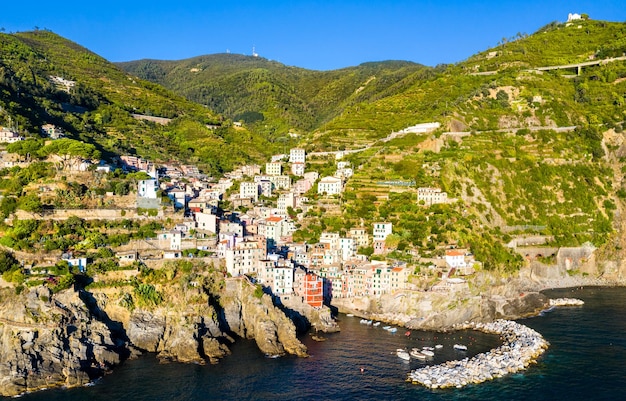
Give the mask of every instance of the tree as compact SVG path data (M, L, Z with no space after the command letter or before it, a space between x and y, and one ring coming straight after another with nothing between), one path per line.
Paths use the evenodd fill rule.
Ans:
M20 263L18 261L10 251L0 250L0 274L10 270L16 269L20 267Z
M42 142L35 139L26 139L28 140L13 142L15 143L8 144L6 148L8 153L15 153L29 160L31 156L36 156L41 148L42 146Z
M66 138L63 138L52 142L41 149L40 149L39 153L44 156L48 156L52 154L56 154L61 158L61 162L60 162L62 169L69 168L74 163L81 160L91 160L100 158L101 154L94 145Z
M41 213L43 210L43 205L40 200L38 195L34 193L29 193L29 194L20 199L18 206L22 210L33 213Z

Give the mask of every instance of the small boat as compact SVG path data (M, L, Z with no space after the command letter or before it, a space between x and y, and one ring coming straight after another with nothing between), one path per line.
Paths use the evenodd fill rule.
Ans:
M415 358L423 360L426 359L426 355L423 354L419 349L415 348L413 348L410 353L410 356Z
M365 323L368 325L372 325L373 321L372 323L372 320L369 320Z
M443 348L443 345L442 344L438 344L434 347L437 349L439 349Z
M383 326L384 331L385 330L388 330L392 327L390 326Z
M374 322L373 325L374 326L376 327L380 325L380 322Z
M397 328L393 327L389 329L388 328L388 332L392 333L396 333L397 332Z
M422 349L421 353L425 355L427 357L434 357L434 352L430 350L426 349Z
M425 350L434 351L435 349L435 348L428 346L423 346L422 349Z
M398 357L404 360L408 361L410 360L410 356L408 352L405 350L401 349L397 349L396 353Z
M313 335L311 337L314 341L321 342L326 341L326 338L321 336Z
M368 322L368 320L366 319L361 319L360 322L360 324L367 324Z
M405 334L406 337L408 337L412 334L411 333L410 331L406 331Z
M467 349L467 346L460 344L454 344L453 348L457 350L464 351L468 350Z
M349 313L345 316L350 317L354 317L354 314L350 313Z

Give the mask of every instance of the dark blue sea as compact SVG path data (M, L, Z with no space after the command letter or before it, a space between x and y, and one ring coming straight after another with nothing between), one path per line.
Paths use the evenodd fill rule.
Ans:
M498 340L493 336L469 331L450 334L414 331L407 338L403 329L392 335L381 328L362 325L357 317L339 316L340 333L326 335L326 342L313 342L308 335L303 340L309 348L310 358L287 357L275 359L266 359L251 341L240 341L232 347L233 354L217 365L160 364L151 354L126 363L90 387L49 390L22 396L21 400L181 400L510 400L626 400L626 288L594 288L547 291L550 297L577 297L587 302L581 307L559 308L536 317L519 320L542 334L552 344L544 356L526 371L490 382L451 390L430 390L405 382L407 372L425 364L417 361L404 362L395 355L395 348L441 344L445 347L437 353L433 363L470 356L497 346ZM467 354L451 349L454 342L468 345Z

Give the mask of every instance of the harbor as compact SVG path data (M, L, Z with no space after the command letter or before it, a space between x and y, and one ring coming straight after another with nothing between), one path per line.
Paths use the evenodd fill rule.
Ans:
M469 329L499 335L503 342L501 346L484 353L478 354L471 358L449 361L438 365L428 366L414 370L408 374L407 381L432 389L456 387L460 388L470 384L477 384L526 369L530 364L535 362L537 358L545 352L549 344L539 333L528 327L513 321L503 320L498 320L491 323L465 323L454 327L455 330Z

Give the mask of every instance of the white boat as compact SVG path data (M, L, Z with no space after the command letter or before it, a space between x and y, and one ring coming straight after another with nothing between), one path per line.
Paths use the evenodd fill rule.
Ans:
M426 349L422 349L421 353L425 355L427 357L434 357L434 352L430 350Z
M368 325L372 325L373 321L372 323L372 320L369 320L365 323Z
M423 354L419 349L415 348L413 348L410 353L410 356L415 358L423 360L426 359L426 355Z
M442 344L438 344L434 347L437 349L439 349L443 348L443 345Z
M435 348L428 346L423 346L422 349L425 350L434 351L435 349Z
M388 328L388 332L393 333L397 332L397 328L393 327L389 329Z
M408 352L402 349L397 349L396 353L398 357L404 360L408 361L410 360L410 356Z
M383 328L384 330L388 330L392 327L390 326L384 326Z
M360 322L360 324L367 324L368 322L368 320L366 319L361 319Z
M460 344L454 344L453 348L457 350L465 351L467 350L467 346Z
M350 317L354 317L354 314L350 313L349 313L345 316Z
M380 325L382 323L378 322L374 322L373 325L374 326L376 327Z

